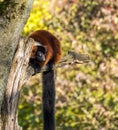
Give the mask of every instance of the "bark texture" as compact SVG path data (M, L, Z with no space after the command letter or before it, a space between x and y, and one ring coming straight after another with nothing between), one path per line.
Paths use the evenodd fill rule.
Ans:
M11 109L8 105L8 100L5 100L5 92L7 89L7 92L13 90L13 93L17 95L17 94L13 87L12 83L8 83L10 85L7 85L8 80L8 78L10 70L14 56L15 53L17 48L18 42L25 24L29 16L33 1L34 0L2 0L4 1L0 1L0 118L0 129L4 130L5 127L3 127L5 124L6 119L7 121L7 117L2 115L10 114L8 115L10 116L14 113L12 112L10 113L6 110L12 109L13 107L12 105ZM11 105L10 101L15 98L14 97L9 95L9 102ZM10 79L14 82L14 84L18 82L17 80L15 81L12 80L14 79ZM9 128L6 130L15 130ZM16 103L14 107L18 106L17 105ZM21 82L17 83L20 84L20 83ZM11 89L9 88L10 86L11 88ZM11 74L10 76L12 76ZM16 98L15 100L17 100ZM14 118L12 119L14 120ZM12 121L14 122L16 121ZM14 77L14 74L13 75Z
M21 130L21 127L18 126L17 115L17 111L19 98L20 94L20 90L22 86L27 79L26 80L27 76L26 70L28 66L31 52L32 50L33 43L29 41L27 44L25 44L24 39L21 39L15 54L14 58L10 72L6 89L5 93L4 102L1 111L2 109L2 121L3 123L2 130Z

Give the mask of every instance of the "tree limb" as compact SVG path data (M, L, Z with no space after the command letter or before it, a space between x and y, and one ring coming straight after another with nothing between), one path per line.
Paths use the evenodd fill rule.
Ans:
M56 69L64 66L69 64L70 65L75 64L79 64L88 63L90 61L90 57L86 54L77 53L73 51L68 51L68 54L62 58L60 62L54 66L53 67L52 69ZM35 65L34 68L32 64L31 66L29 65L27 70L27 74L30 75L34 75L35 71L36 67L35 69ZM42 67L41 69L39 68L36 69L40 69L39 73L44 72L49 70L48 66L46 66ZM34 43L33 45L35 45Z

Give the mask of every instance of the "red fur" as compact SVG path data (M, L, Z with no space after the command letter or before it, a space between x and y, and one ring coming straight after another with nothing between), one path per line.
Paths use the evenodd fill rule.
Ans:
M61 46L59 40L53 35L49 32L44 30L38 30L34 32L28 37L35 39L34 40L38 42L44 46L47 52L46 53L46 58L45 62L43 62L39 63L41 67L45 65L51 60L53 63L54 64L60 61L62 53L61 48ZM31 56L33 59L35 52L36 54L37 49L36 45L33 49Z

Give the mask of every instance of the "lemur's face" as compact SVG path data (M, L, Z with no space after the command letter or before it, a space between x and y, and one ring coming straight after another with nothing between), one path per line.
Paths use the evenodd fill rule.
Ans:
M31 55L31 59L33 59L38 62L45 62L46 58L47 49L46 46L44 46L40 43L36 41L35 42L35 46L34 44L33 49Z
M46 51L45 47L41 46L38 46L35 56L36 60L40 62L44 62L46 58Z

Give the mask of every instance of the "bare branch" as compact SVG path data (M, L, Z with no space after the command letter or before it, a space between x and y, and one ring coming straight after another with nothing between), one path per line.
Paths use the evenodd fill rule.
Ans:
M86 54L83 54L77 53L73 51L69 51L67 55L63 57L59 63L54 66L53 65L53 69L56 69L64 66L69 64L70 65L75 64L79 64L88 63L90 61L90 57ZM27 71L28 76L29 75L32 75L36 72L34 71L36 68L35 67L37 66L31 67L34 65L30 66L29 64ZM48 66L45 66L41 68L37 68L38 69L40 69L40 72L39 73L47 71L49 71L49 70Z

